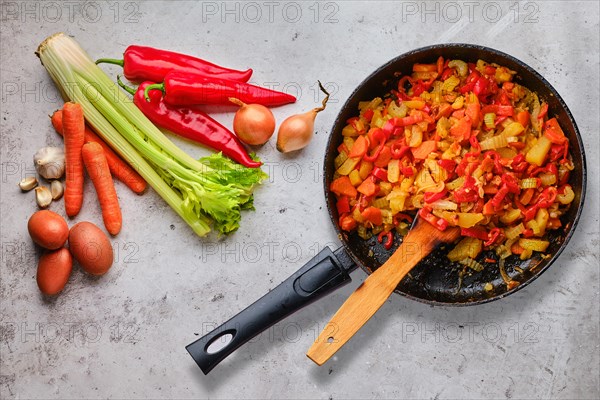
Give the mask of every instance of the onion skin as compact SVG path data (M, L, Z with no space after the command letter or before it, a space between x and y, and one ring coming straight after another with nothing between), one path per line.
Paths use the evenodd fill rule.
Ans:
M284 153L300 150L308 145L312 139L314 132L314 122L318 113L325 110L329 95L319 80L319 87L326 95L322 102L322 106L311 110L305 113L290 116L281 124L278 131L277 144L277 150Z
M258 104L246 104L239 100L231 97L230 101L240 106L234 117L233 124L233 129L235 133L241 141L249 145L262 145L268 141L274 133L276 123L273 113L265 106Z

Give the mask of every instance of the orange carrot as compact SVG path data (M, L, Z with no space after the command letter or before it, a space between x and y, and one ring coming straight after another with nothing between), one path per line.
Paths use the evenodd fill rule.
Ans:
M99 137L86 125L84 140L86 142L94 142L99 143L102 147L109 166L110 171L113 177L121 181L133 191L138 194L142 194L146 189L147 185L144 179L131 167L124 161ZM55 111L51 117L52 124L57 132L62 136L63 125L62 120L62 110Z
M122 215L113 181L110 172L108 163L101 145L95 142L87 142L82 149L83 160L87 171L94 185L100 204L104 223L107 230L110 234L115 235L120 232L122 225Z
M84 137L85 125L83 111L79 104L71 102L66 102L63 108L63 127L65 154L65 170L66 174L65 185L64 200L66 213L69 217L73 217L77 215L81 208L83 200L83 184L84 178L81 149L84 143Z
M423 159L427 158L428 155L437 150L437 145L434 140L429 140L431 141L423 141L419 146L415 148L411 148L412 153L414 158L417 159Z

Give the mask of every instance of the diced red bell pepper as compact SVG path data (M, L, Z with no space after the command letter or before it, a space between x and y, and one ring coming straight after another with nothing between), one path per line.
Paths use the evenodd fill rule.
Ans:
M460 93L464 94L471 91L476 83L480 77L481 76L477 70L473 69L471 69L471 73L470 74L467 78L464 85L459 89Z
M370 122L374 115L374 113L373 109L368 109L363 113L363 116L368 122L369 120Z
M444 169L449 172L453 172L456 168L457 164L456 162L452 160L440 159L437 163Z
M388 182L387 174L387 171L384 169L377 166L375 167L374 167L371 173L373 176L382 181Z
M423 196L425 203L432 203L438 200L443 198L447 193L448 192L445 188L441 191L436 193L434 192L424 192L424 198Z
M383 223L381 210L378 208L370 206L365 209L361 214L364 219L370 222L375 226L379 226Z
M401 170L402 175L407 177L412 176L415 174L415 171L413 167L408 166L406 167L402 167Z
M484 73L487 75L495 75L496 69L495 67L488 65L484 67Z
M488 240L489 236L488 237L488 233L483 227L477 226L473 226L475 227L467 228L461 228L461 236L465 236L477 238L483 240Z
M369 197L369 196L373 196L379 192L379 188L372 177L367 177L359 186L356 190L362 194Z
M361 136L358 136L351 148L350 153L348 156L352 158L357 157L363 157L366 153L368 150L369 144L368 139L363 135L359 135Z
M336 207L338 212L338 215L341 215L345 213L349 213L350 212L350 208L349 199L347 196L342 196L340 197L339 197L336 203Z
M483 114L490 113L494 113L498 116L513 116L514 114L514 109L512 105L490 104L492 105L487 105L482 108L482 112Z
M488 92L488 80L485 76L480 76L474 84L472 89L473 93L478 96L487 94Z
M447 68L443 70L441 74L441 80L444 81L454 74L454 72L455 72L453 68Z
M556 118L552 118L547 121L544 126L544 136L554 144L564 144L569 140L565 136Z
M521 233L525 238L529 238L534 236L534 233L532 229L528 228L529 229L526 229Z
M350 198L355 198L357 194L357 190L352 184L348 176L341 176L333 181L330 186L330 190L337 195L340 196L344 195Z

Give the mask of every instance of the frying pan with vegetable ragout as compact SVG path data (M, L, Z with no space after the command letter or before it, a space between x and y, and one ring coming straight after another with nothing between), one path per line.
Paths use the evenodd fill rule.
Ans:
M239 347L263 331L294 312L349 282L351 272L359 265L368 275L383 264L396 249L403 239L396 234L393 248L387 250L373 237L366 241L356 234L343 231L339 228L335 195L328 190L335 171L334 161L338 146L343 142L342 130L349 118L356 115L359 102L381 96L397 83L399 74L410 75L414 63L435 63L438 57L475 62L480 59L507 67L517 72L514 81L537 93L549 106L549 116L556 117L569 140L570 152L574 166L569 182L575 193L575 198L567 212L560 218L564 228L550 231L546 234L550 243L544 258L538 252L530 259L522 261L516 254L506 259L505 269L511 279L520 283L509 290L497 267L489 266L482 271L463 276L459 287L459 269L445 257L452 246L441 246L424 259L401 281L395 292L405 297L432 305L461 306L481 304L503 298L525 287L550 267L564 249L573 234L582 210L586 189L586 166L583 145L577 126L566 104L552 86L535 70L512 56L490 48L468 44L440 44L417 49L396 57L376 70L357 87L343 106L335 121L327 146L324 163L324 188L328 211L342 244L337 250L333 251L326 247L303 267L267 294L216 329L185 347L205 374Z

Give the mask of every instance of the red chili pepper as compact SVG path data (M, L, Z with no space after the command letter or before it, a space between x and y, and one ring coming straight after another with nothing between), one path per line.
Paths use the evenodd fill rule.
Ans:
M387 250L390 250L393 244L393 235L391 231L383 231L378 235L377 239L379 243L383 243L383 239L385 238L384 248Z
M448 222L444 219L438 218L431 213L431 208L427 207L424 207L419 210L418 215L425 220L438 229L438 230L443 231L448 227Z
M276 91L242 82L217 78L211 76L175 71L167 73L162 83L147 86L146 91L157 89L163 91L165 102L179 106L205 104L222 105L230 105L229 97L234 97L247 104L260 104L266 106L277 106L295 102L297 98L286 93Z
M490 238L489 237L488 233L484 228L480 227L472 227L470 228L461 228L461 236L465 236L477 238L486 241Z
M425 192L423 197L425 202L428 203L432 203L438 200L443 198L447 193L447 189L444 188L441 192L436 192L438 193L432 192Z
M407 214L403 213L397 213L392 217L394 226L397 226L401 220L406 221L409 223L412 223L413 221L413 217Z
M526 222L533 219L536 215L539 208L539 204L535 204L531 206L526 208L524 213L521 209L524 219L525 223Z
M551 206L554 202L556 198L557 194L557 188L553 186L549 186L541 193L536 203L539 208L547 208Z
M503 233L502 229L498 228L492 228L489 233L487 241L484 242L484 246L489 247L487 246L492 246L497 240L502 238L503 237Z
M392 158L396 159L400 159L406 155L410 153L410 147L405 145L398 141L392 144L391 148Z
M506 184L503 184L500 189L494 196L491 200L491 202L492 206L496 209L498 209L502 203L504 199L509 192L509 190Z
M476 202L479 198L478 190L475 185L476 181L472 176L466 176L465 181L462 186L456 189L453 194L455 200L460 203L469 202Z
M378 179L386 182L388 181L387 176L387 172L386 170L376 166L377 167L374 167L371 173L371 175L372 175Z
M137 82L146 81L159 82L163 81L168 72L175 70L185 73L196 73L212 75L224 79L228 79L243 82L247 82L250 78L252 74L252 68L245 71L240 71L222 67L196 57L169 51L142 46L134 45L130 45L125 51L122 59L113 59L103 58L96 61L96 64L101 63L109 63L119 65L123 67L124 76L131 81Z
M440 159L437 163L444 169L449 172L453 172L456 168L457 164L456 162L452 160Z
M486 158L492 160L494 165L493 170L494 174L502 174L503 172L503 166L501 163L501 157L499 153L493 150L489 150L484 153L484 161Z
M520 173L523 172L528 168L529 164L526 160L525 155L522 153L517 154L512 160L510 164L514 172Z
M512 175L508 173L506 173L501 176L501 180L504 185L506 185L507 189L508 189L509 193L518 194L520 193L520 188L518 184L518 180Z
M375 162L381 153L385 144L385 139L381 139L383 140L380 140L378 146L373 154L374 155L369 155L368 153L363 156L363 160L369 162Z
M149 102L144 98L146 89L153 82L144 82L135 90L123 84L118 77L118 84L132 95L134 103L148 119L157 125L179 135L203 144L221 152L235 161L247 167L254 168L259 167L262 163L251 159L243 145L235 135L225 127L200 110L189 108L174 107L164 102L161 91L153 90L149 92Z

